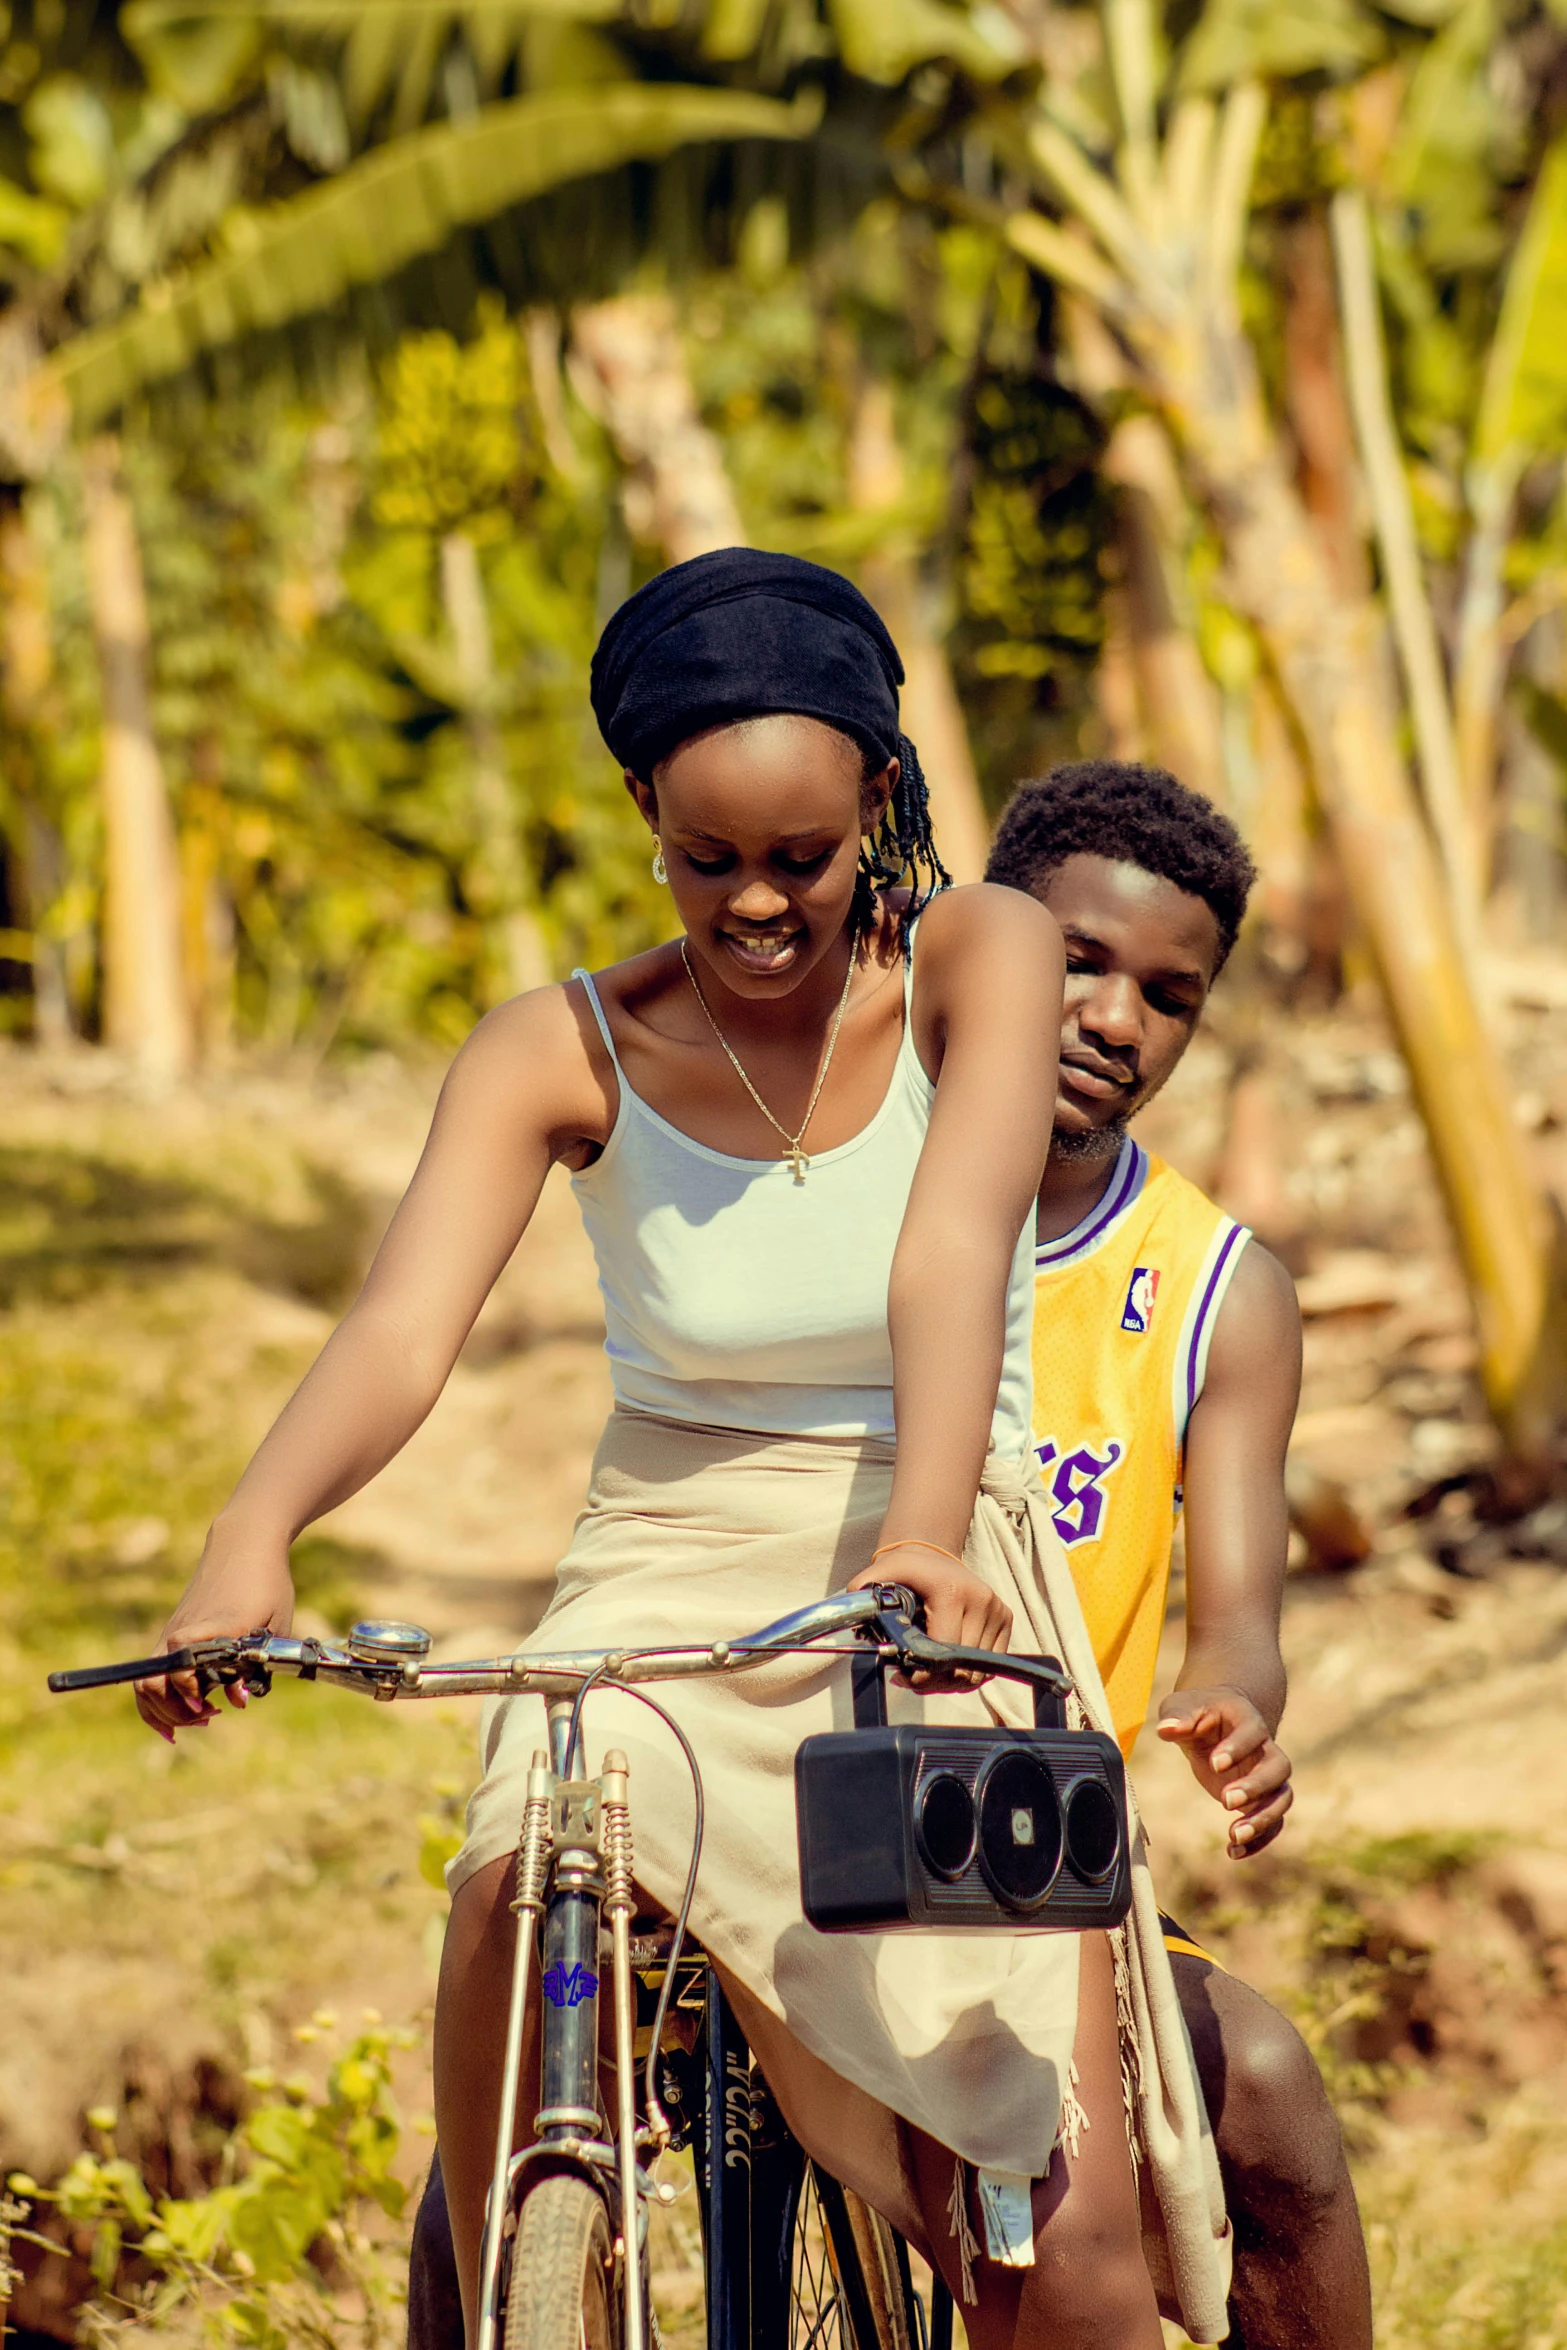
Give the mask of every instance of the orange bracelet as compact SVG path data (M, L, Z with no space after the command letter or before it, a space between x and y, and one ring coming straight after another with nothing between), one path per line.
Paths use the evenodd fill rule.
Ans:
M902 1547L918 1547L933 1551L948 1558L961 1567L964 1563L962 1558L944 1547L920 1538L909 1537L878 1547L872 1554L872 1564L884 1554Z

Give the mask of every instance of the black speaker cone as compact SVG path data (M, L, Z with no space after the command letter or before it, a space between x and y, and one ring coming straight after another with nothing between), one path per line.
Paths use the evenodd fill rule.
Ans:
M979 1855L981 1870L997 1897L1010 1908L1027 1909L1040 1904L1058 1872L1062 1847L1062 1819L1052 1777L1044 1761L1026 1750L1010 1749L996 1756L983 1771L978 1785Z
M973 1858L976 1828L974 1801L967 1785L952 1772L942 1772L926 1779L917 1794L915 1826L920 1852L933 1873L950 1880L960 1876Z
M1117 1808L1109 1789L1099 1780L1083 1780L1072 1790L1065 1808L1066 1855L1076 1876L1090 1883L1102 1881L1113 1870L1120 1852L1120 1829Z

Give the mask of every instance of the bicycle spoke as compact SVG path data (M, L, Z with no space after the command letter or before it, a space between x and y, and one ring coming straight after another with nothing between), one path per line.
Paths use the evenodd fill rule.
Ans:
M810 2332L799 2346L799 2350L814 2350L814 2346L823 2338L823 2330L837 2313L839 2308L839 2299L835 2296L822 2313Z
M849 2350L843 2297L836 2273L814 2176L807 2170L797 2217L791 2299L790 2350Z

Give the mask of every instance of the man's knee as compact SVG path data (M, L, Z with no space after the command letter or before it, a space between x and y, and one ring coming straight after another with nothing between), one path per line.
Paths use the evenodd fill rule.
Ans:
M1347 2177L1340 2130L1315 2061L1296 2028L1247 1985L1216 1970L1200 1970L1187 1964L1178 1976L1183 2008L1187 2011L1221 2161L1232 2180L1265 2180L1273 2194L1286 2194L1303 2206L1326 2206L1341 2190Z

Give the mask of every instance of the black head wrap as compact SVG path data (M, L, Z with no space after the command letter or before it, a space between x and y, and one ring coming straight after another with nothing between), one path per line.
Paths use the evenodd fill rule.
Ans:
M869 919L871 893L909 875L914 888L905 921L948 877L931 839L925 782L915 748L899 728L898 693L905 672L880 615L851 583L830 569L783 554L730 547L675 566L651 579L614 614L603 633L592 664L591 703L603 737L616 761L643 780L676 745L706 728L771 713L811 716L846 734L880 762L900 761L900 782L880 832L862 856L861 921Z

